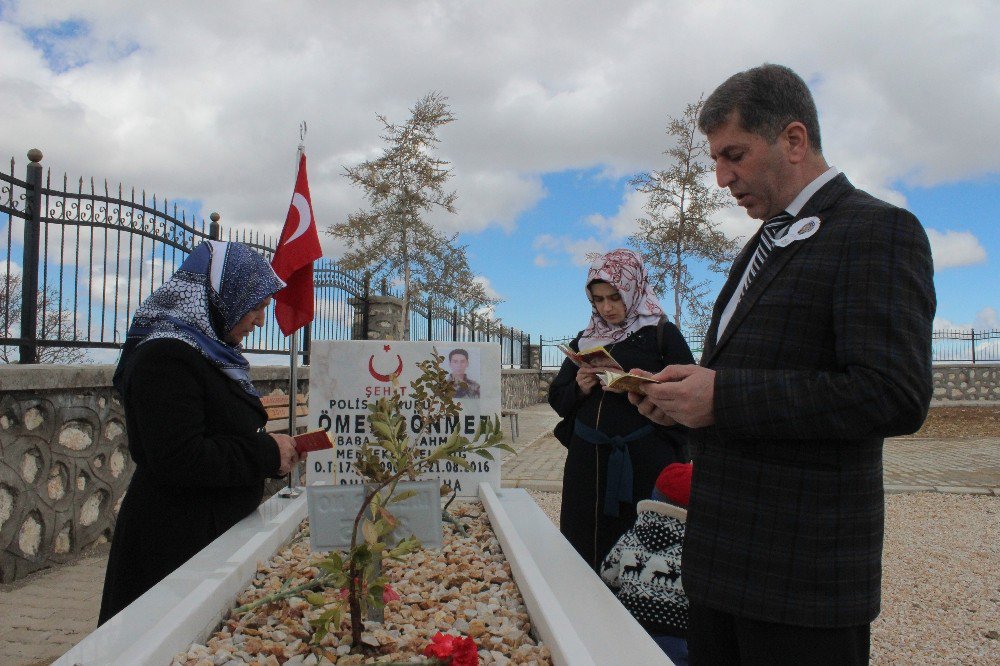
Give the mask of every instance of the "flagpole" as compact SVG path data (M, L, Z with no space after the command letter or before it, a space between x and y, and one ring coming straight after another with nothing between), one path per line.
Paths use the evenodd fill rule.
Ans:
M296 426L297 396L297 373L298 341L299 329L293 332L290 338L290 353L289 408L289 435L294 437L297 433ZM287 491L281 495L290 498L298 497L301 493L299 489L299 481L301 477L301 462L294 464L289 473ZM306 124L304 120L300 125L300 142L298 146L296 160L296 173L298 170L304 150L304 138L306 131Z
M297 357L298 353L297 342L299 332L295 330L290 337L290 347L289 414L289 434L293 437L296 433L297 389ZM301 477L300 463L296 463L289 472L288 481L288 492L284 495L291 498L297 497L301 492L298 488L298 482Z

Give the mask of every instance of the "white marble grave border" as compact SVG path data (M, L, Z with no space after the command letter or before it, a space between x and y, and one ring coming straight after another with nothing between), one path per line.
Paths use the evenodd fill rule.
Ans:
M671 661L558 530L524 488L494 489L487 484L480 484L480 495L523 598L530 618L544 644L548 646L555 666L581 666L614 664L673 665Z
M186 651L192 642L203 642L214 632L239 593L256 572L257 562L267 560L290 540L307 511L305 494L293 499L273 497L173 573L54 662L55 666L168 665L175 654ZM480 495L538 634L550 650L555 666L621 663L670 666L670 661L562 536L524 489L495 490L486 483L480 485Z
M215 631L226 613L233 607L235 597L256 573L257 561L266 561L290 540L307 511L305 493L294 499L273 497L110 620L89 635L54 663L60 666L151 665L168 665L177 652L186 652L192 642L204 640Z

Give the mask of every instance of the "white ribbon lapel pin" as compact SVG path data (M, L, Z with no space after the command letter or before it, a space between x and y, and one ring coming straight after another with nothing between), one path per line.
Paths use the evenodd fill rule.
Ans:
M799 220L793 223L782 237L774 240L774 245L781 247L786 247L794 242L806 239L810 237L817 232L822 221L817 217L813 216Z

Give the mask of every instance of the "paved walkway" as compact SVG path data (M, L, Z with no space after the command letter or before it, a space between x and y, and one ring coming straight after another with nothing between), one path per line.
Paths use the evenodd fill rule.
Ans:
M885 488L888 493L930 491L969 494L991 494L1000 496L1000 433L997 437L936 439L907 437L887 439L884 450L884 468ZM504 486L561 492L562 471L567 451L550 433L559 419L545 403L521 410L520 419L530 430L522 426L522 436L514 446L519 450L517 456L505 458L503 470Z
M33 666L51 663L92 630L96 624L107 554L100 553L62 567L35 574L13 585L0 586L0 663L4 666ZM886 492L910 492L929 491L1000 496L1000 438L941 439L899 438L886 441L884 461ZM509 419L502 419L506 440L518 453L504 459L503 486L559 492L566 451L550 433L559 419L545 403L520 410L518 416L519 435L511 441Z

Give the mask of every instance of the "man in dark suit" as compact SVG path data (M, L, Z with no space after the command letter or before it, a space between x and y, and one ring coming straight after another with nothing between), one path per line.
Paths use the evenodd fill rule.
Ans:
M691 602L691 664L868 664L871 621L879 614L883 520L882 450L884 437L914 432L924 420L931 396L931 329L935 306L932 259L926 235L914 215L858 190L823 158L816 108L806 83L787 67L765 65L732 76L710 95L699 116L699 127L707 135L719 186L728 188L750 217L765 221L737 258L715 305L700 366L669 366L656 376L665 382L631 398L648 417L665 424L678 422L692 428L694 475L683 561L683 584Z

